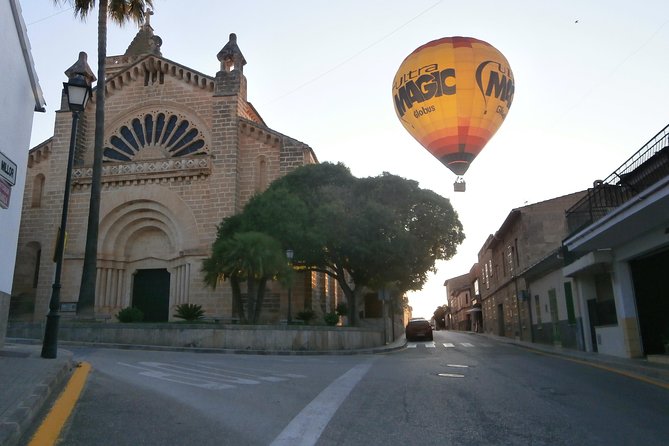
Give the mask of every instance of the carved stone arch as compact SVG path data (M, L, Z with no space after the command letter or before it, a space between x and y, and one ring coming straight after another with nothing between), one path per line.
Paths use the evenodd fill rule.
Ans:
M157 159L195 155L209 153L210 142L210 133L209 128L205 123L193 110L175 103L152 102L125 114L117 118L108 128L113 130L107 134L104 146L104 161L111 162L124 162L145 159Z
M127 254L129 250L127 244L130 239L137 240L136 231L147 232L147 227L165 234L165 244L156 248L161 254L165 254L168 250L173 258L178 251L177 247L182 244L180 231L173 219L169 216L170 212L159 206L151 206L156 203L139 201L126 208L120 218L116 220L106 233L101 254L116 259L130 260ZM147 256L155 255L147 247Z
M113 257L120 254L122 247L116 244L126 239L129 229L133 228L138 229L148 222L157 230L163 231L172 245L175 254L180 252L198 249L200 245L197 223L191 210L177 194L166 188L155 185L149 185L139 188L133 188L118 194L111 194L103 200L99 230L100 235L98 248L101 255L109 255Z

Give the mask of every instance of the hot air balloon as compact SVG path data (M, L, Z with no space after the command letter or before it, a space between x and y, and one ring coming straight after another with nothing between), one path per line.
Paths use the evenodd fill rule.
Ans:
M398 69L393 82L393 97L396 114L407 131L434 156L450 169L457 177L454 187L456 191L464 191L465 187L463 176L472 162L504 121L513 100L515 87L513 74L506 58L490 44L471 37L446 37L429 42L419 47L406 57Z

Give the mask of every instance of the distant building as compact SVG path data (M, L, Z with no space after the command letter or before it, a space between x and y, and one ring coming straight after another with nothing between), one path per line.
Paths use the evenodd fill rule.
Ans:
M449 310L447 314L446 328L463 331L468 331L483 332L483 325L481 303L481 297L479 289L479 267L476 263L472 267L469 273L448 279L444 283L446 290Z
M218 55L220 70L213 77L165 58L161 52L162 42L148 22L143 25L123 55L107 57L104 154L95 300L95 313L106 317L115 315L122 308L133 306L140 308L148 321L171 321L175 306L184 303L201 304L207 315L232 316L231 290L224 282L215 291L204 286L201 261L209 255L218 224L225 218L237 214L254 194L261 192L274 180L303 165L318 162L312 148L267 126L247 97L247 80L243 73L246 62L233 33ZM54 267L52 263L56 226L61 210L71 117L65 108L56 114L54 136L30 150L17 264L14 276L11 319L41 322L47 312ZM82 113L77 140L60 301L71 309L78 298L82 272L91 181L95 119L94 102ZM324 311L333 311L338 287L330 278L305 272L292 288L292 314L312 308L318 318ZM275 282L268 287L260 320L271 323L286 319L288 291Z
M29 41L18 0L0 1L0 27L3 31L3 41L0 47L0 60L2 60L0 99L3 109L0 115L0 133L2 137L0 145L0 244L2 251L0 258L0 349L4 344L13 278L24 188L26 181L26 171L34 111L44 112L45 103L35 70L31 54Z
M515 338L526 341L533 341L533 323L531 313L530 290L525 276L528 271L549 253L559 248L563 239L567 234L567 225L564 216L565 211L584 196L585 192L579 192L514 209L509 214L496 233L490 236L478 254L484 329L486 333ZM552 306L551 320L558 320L557 306Z

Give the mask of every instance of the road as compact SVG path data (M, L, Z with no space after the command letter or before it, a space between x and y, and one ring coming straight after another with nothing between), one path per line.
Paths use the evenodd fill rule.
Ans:
M651 384L557 357L540 354L474 334L438 331L433 342L410 343L406 349L382 355L324 356L238 355L72 348L76 359L93 365L86 387L61 437L62 446L97 445L392 445L665 445L669 436L669 390Z

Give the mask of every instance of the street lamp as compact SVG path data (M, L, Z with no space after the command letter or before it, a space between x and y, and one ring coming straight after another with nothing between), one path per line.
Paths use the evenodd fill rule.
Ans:
M291 303L292 297L291 293L292 289L292 284L293 283L289 282L288 290L288 294L287 317L287 325L291 325L292 321L291 307L292 301ZM287 249L286 252L286 256L291 267L292 269L292 262L294 254L294 253L292 249Z
M96 79L87 63L87 56L86 52L80 52L78 61L64 73L68 76L68 82L64 83L64 91L67 96L69 108L72 113L72 122L62 209L61 222L57 237L55 255L56 267L47 317L41 357L46 358L57 358L57 343L59 319L60 295L60 281L62 269L67 218L69 203L72 171L77 129L80 113L84 110L91 93L91 84Z

